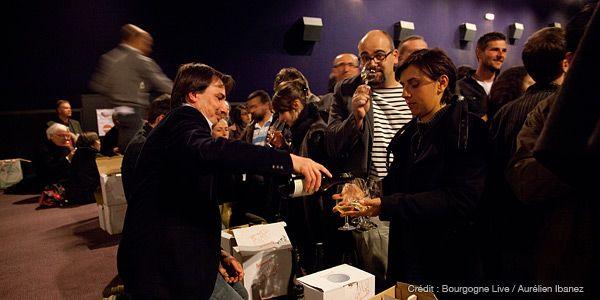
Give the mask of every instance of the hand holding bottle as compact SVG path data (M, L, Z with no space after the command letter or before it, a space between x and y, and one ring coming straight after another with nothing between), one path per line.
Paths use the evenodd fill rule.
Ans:
M292 160L293 168L294 172L304 175L304 191L308 193L312 193L317 190L318 190L321 185L322 174L323 174L329 177L332 177L331 173L322 165L308 158L303 157L292 154L289 154Z

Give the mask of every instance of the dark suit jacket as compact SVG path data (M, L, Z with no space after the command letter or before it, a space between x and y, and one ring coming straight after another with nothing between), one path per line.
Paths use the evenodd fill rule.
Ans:
M69 128L71 132L79 135L83 133L83 131L80 124L77 120L73 119L69 119L66 123L61 120L60 118L56 117L54 117L54 118L46 123L48 127L56 123L62 124L68 127L70 127Z
M486 93L484 89L473 77L475 71L471 71L462 79L457 82L457 86L461 94L467 102L469 107L469 112L476 114L479 118L487 114L487 104L489 96ZM487 116L491 118L493 116Z
M132 177L133 187L129 199L122 239L118 251L118 269L128 291L141 296L177 299L208 299L214 287L219 259L221 220L213 189L214 173L234 170L279 173L291 173L292 165L289 155L267 147L258 147L238 141L229 141L225 139L213 139L208 122L195 108L184 106L175 109L150 133L142 149Z
M123 187L126 199L130 198L129 193L132 185L130 176L133 176L133 172L135 168L136 163L143 146L149 134L153 128L146 122L143 127L138 130L138 131L128 145L125 151L122 163L121 170Z

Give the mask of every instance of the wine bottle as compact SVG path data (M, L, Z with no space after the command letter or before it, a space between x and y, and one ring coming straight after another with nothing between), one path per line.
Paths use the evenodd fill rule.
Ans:
M345 173L334 174L331 178L324 176L322 178L321 184L320 188L312 193L307 193L304 189L304 178L301 176L295 176L290 178L286 184L279 186L279 191L283 197L294 198L306 196L316 193L320 193L328 191L331 188L344 183L348 182L354 179L354 175L347 172Z
M315 245L315 262L313 272L317 272L325 269L325 257L324 246L322 242L317 242Z

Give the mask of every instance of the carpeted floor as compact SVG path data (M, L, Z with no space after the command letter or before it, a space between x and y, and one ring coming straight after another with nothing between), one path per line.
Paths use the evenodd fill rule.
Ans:
M116 254L119 236L111 236L99 228L96 204L90 204L66 208L37 209L37 197L30 195L8 195L0 194L0 299L101 299L103 290L116 275Z

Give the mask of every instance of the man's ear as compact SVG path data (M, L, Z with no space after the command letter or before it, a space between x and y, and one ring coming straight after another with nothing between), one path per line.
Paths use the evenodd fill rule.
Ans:
M188 102L193 103L195 103L199 101L200 100L199 93L197 91L193 91L188 93L186 99L187 97Z
M480 60L480 56L482 55L482 51L478 48L476 48L475 55L476 53L476 58L479 63Z
M399 61L399 51L396 49L394 49L392 54L390 55L393 55L394 59L394 66L397 66Z
M447 75L442 75L438 80L438 85L437 92L438 94L443 93L448 86L449 82L449 79Z

